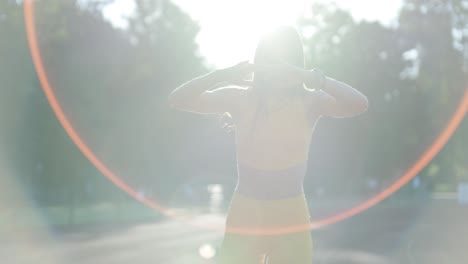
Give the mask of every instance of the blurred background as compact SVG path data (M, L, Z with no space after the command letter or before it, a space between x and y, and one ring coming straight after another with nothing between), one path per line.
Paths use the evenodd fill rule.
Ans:
M35 19L39 47L48 77L58 101L77 132L102 162L143 197L155 201L194 222L209 225L221 225L237 180L234 134L223 130L220 118L210 115L200 116L170 109L166 101L167 95L180 84L198 75L252 58L259 33L276 24L296 24L303 37L308 68L321 68L329 76L347 83L366 94L370 103L368 112L353 119L321 119L314 135L305 187L313 221L323 219L363 202L388 187L406 172L442 131L456 109L466 89L468 66L468 0L341 1L183 0L36 0ZM143 205L111 183L90 163L69 138L49 105L35 71L27 41L22 0L1 0L0 9L0 263L212 263L223 232L197 228L165 216ZM468 123L465 119L439 154L403 188L378 205L359 215L334 225L312 231L315 242L315 263L466 263L468 236Z

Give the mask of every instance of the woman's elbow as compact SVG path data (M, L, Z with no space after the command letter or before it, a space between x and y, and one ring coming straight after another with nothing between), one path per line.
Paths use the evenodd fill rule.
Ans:
M171 93L167 98L167 102L169 106L173 108L177 108L178 102L179 104L177 97L173 94L175 93Z
M167 101L169 106L176 109L183 109L186 104L185 100L179 96L175 93L173 92L168 96Z
M353 116L361 114L367 111L369 106L369 104L368 100L366 96L362 96L359 100L357 100L353 103L349 105L349 112L348 110L349 116Z
M360 102L359 105L359 109L361 113L367 111L369 106L369 102L367 96L363 95L363 97Z

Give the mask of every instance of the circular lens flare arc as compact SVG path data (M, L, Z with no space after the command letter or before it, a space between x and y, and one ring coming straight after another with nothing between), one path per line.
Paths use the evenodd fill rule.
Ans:
M468 88L466 88L465 93L460 103L455 112L442 132L431 145L423 154L397 181L377 195L358 205L350 209L336 215L304 225L291 226L283 228L253 229L249 228L226 227L225 231L229 233L270 235L275 234L284 234L293 232L297 232L320 228L346 219L362 212L377 204L387 198L407 183L419 173L437 154L448 141L462 121L468 109ZM45 94L55 114L68 135L74 143L92 164L107 178L121 189L139 201L167 216L183 219L168 208L162 206L156 202L139 196L137 192L113 173L108 167L103 164L80 137L64 113L54 94L43 65L37 40L34 16L34 0L24 0L24 12L27 37L32 58L39 79ZM217 229L216 227L208 226L201 226L198 224L197 226L210 229Z
M101 162L82 139L76 131L66 116L61 106L56 98L44 67L38 45L35 24L34 8L33 0L26 0L24 3L24 11L27 37L33 62L40 82L47 99L57 118L66 132L74 143L90 162L105 176L116 185L130 195L155 209L163 212L167 215L171 215L168 209L152 201L143 198L139 198L138 193L118 177L105 165Z

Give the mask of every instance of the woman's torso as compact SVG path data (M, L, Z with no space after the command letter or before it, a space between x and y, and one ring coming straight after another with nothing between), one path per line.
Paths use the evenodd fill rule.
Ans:
M313 132L319 116L306 107L304 97L300 95L291 95L275 102L264 100L263 106L254 91L251 89L246 91L240 106L240 110L234 118L236 129L236 142L239 176L238 184L236 191L258 199L279 199L292 197L302 193L302 184L306 170L310 143Z

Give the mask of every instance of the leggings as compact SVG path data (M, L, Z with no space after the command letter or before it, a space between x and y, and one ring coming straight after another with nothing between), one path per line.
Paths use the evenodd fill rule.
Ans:
M272 264L282 264L286 263L305 264L312 264L312 242L311 235L309 230L284 234L263 234L257 235L226 232L217 259L217 264L259 264L263 263ZM235 193L231 202L226 223L226 227L256 229L266 229L283 228L291 226L310 224L310 219L307 204L303 194L290 198L278 200L259 200L237 193Z

